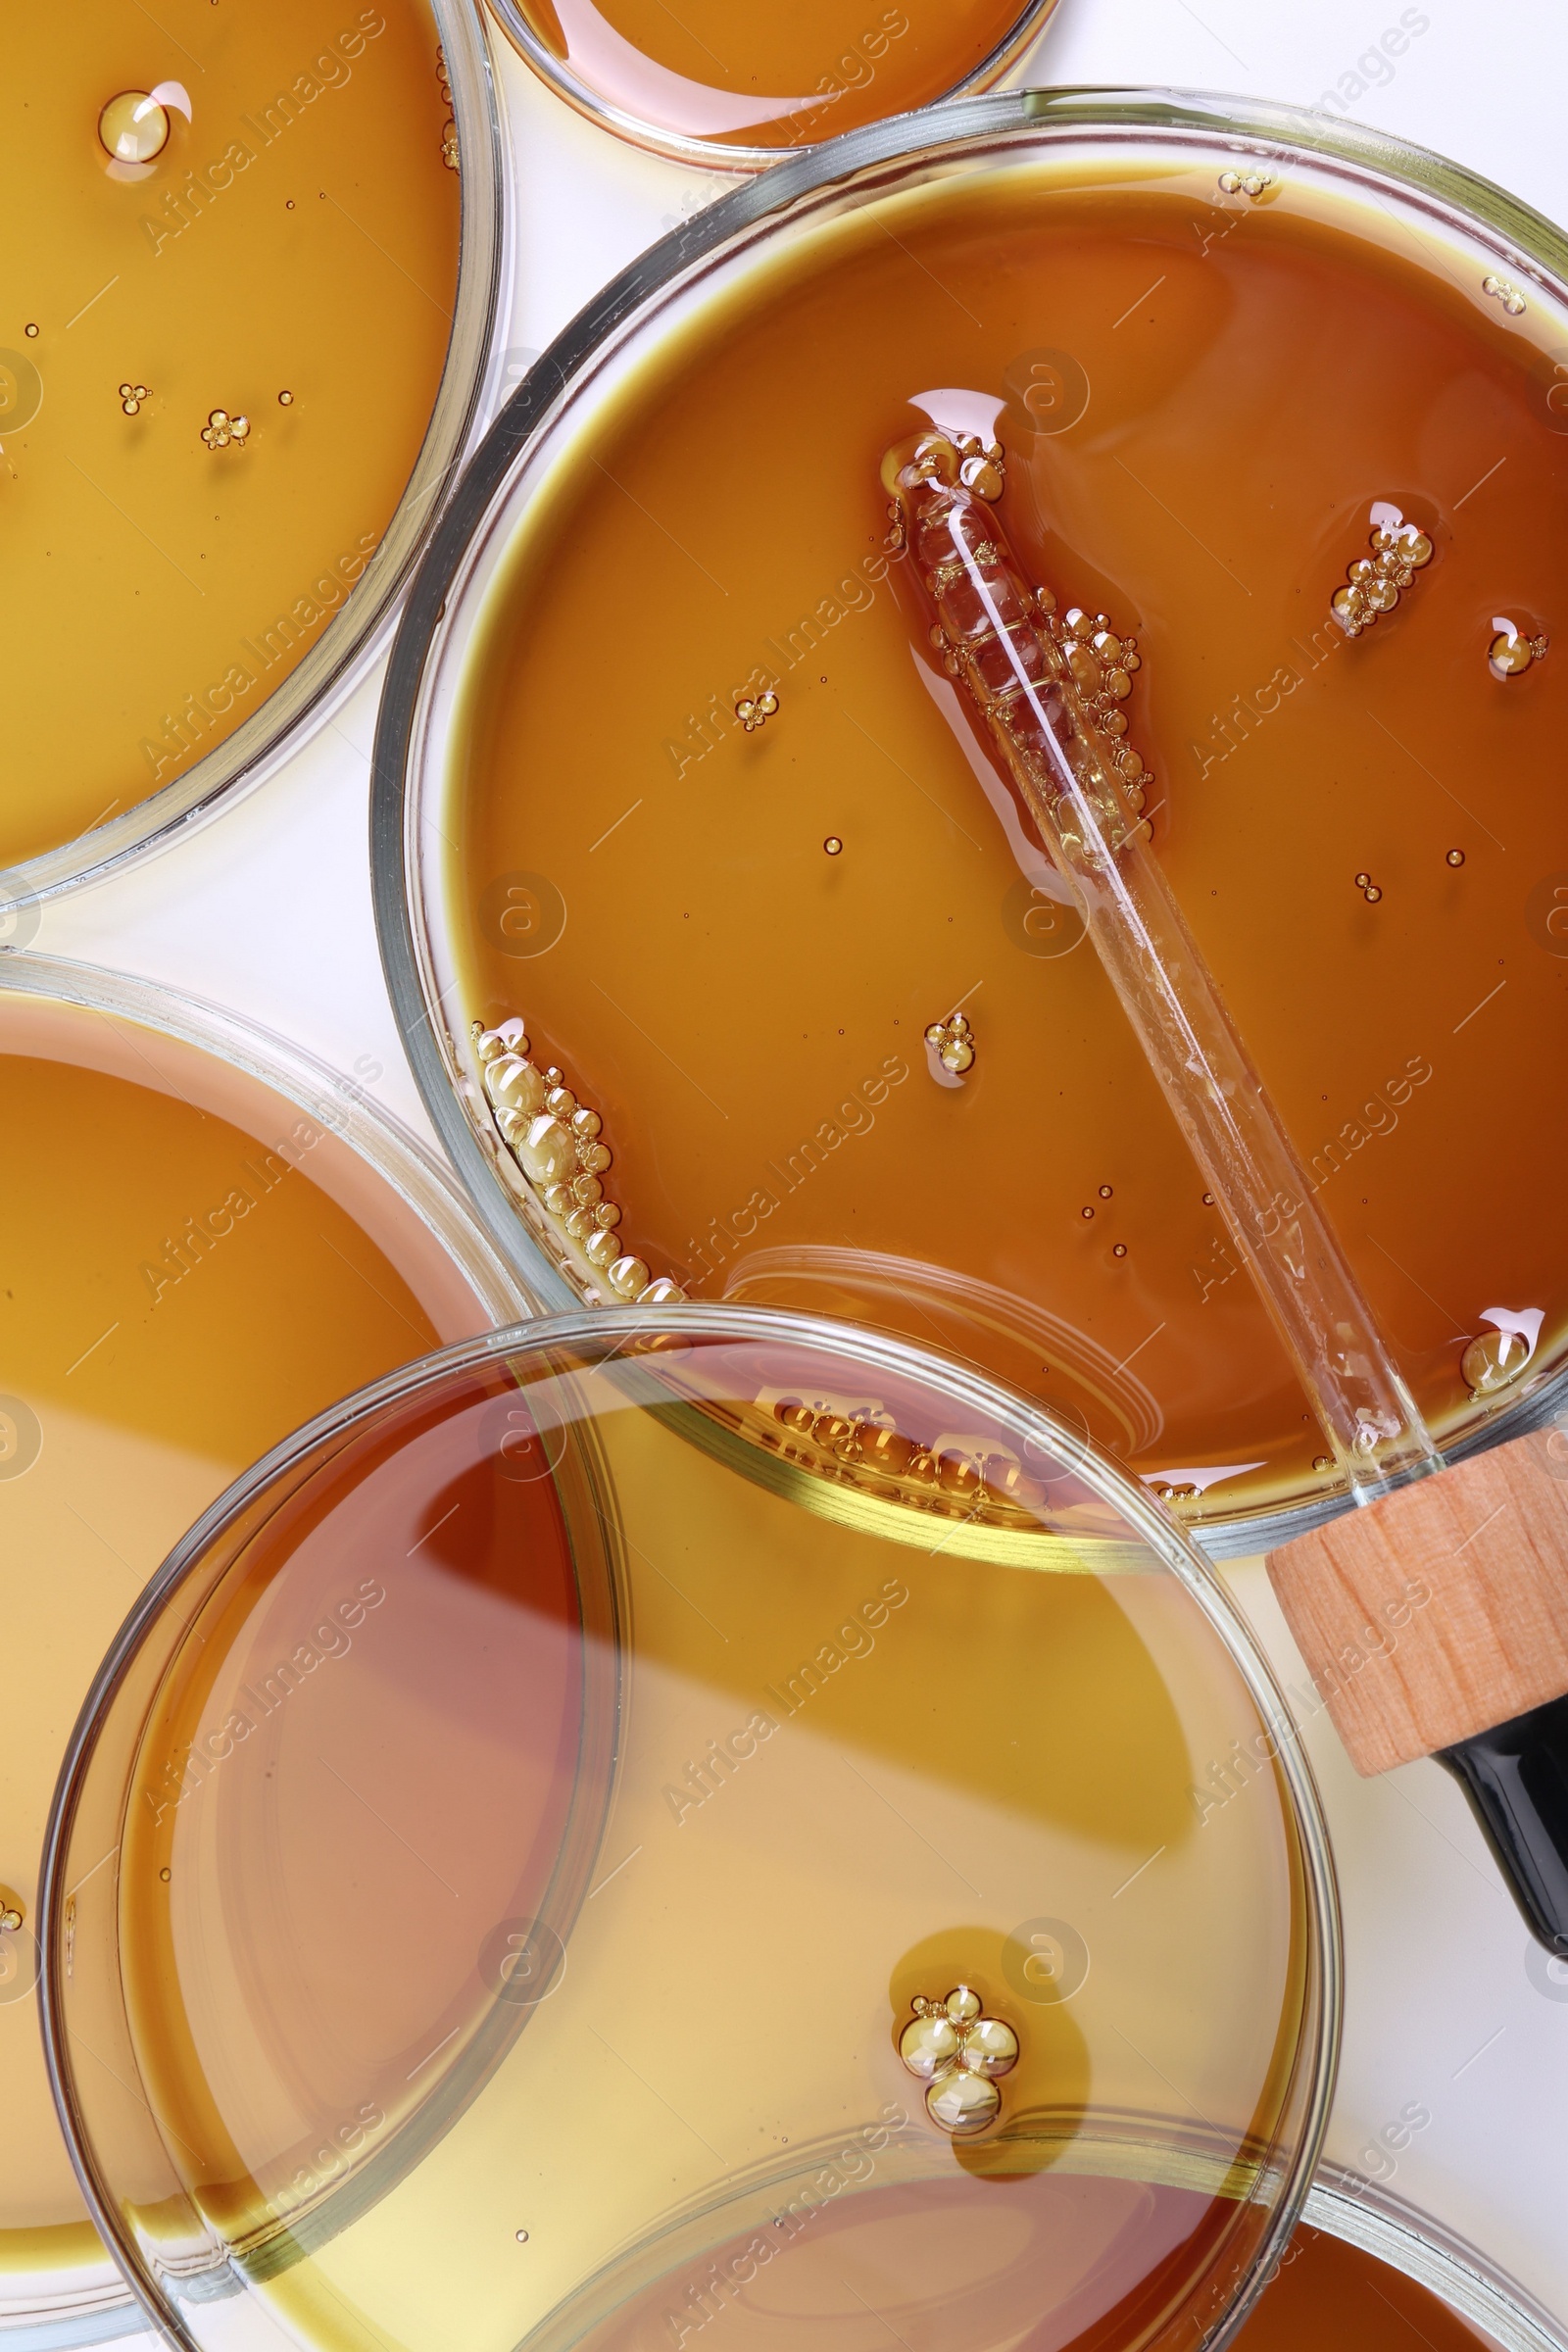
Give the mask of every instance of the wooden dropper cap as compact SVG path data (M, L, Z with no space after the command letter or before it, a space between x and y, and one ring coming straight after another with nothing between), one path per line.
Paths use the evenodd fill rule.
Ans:
M1364 1777L1447 1748L1568 1694L1568 1464L1559 1431L1549 1430L1515 1439L1345 1514L1268 1555L1268 1573L1287 1621L1354 1766Z

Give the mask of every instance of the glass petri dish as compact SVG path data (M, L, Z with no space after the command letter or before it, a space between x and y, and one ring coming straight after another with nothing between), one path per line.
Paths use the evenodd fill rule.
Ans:
M518 51L546 83L583 115L641 147L711 168L755 171L824 140L964 92L991 89L1023 55L1053 13L1056 0L906 0L887 8L860 6L858 0L770 0L738 13L720 0L690 0L679 16L651 0L489 0L495 16Z
M612 1295L559 1136L524 1169L496 1121L539 1086L480 1061L512 1018L594 1118L622 1254L694 1297L817 1309L945 1345L1038 1396L1160 1490L1213 1549L1260 1549L1344 1504L1340 1475L1094 957L1070 894L1022 830L932 648L904 611L879 468L885 447L933 414L1004 445L1002 516L1030 572L1138 659L1119 679L1157 851L1424 1412L1451 1452L1518 1431L1553 1411L1568 1347L1568 1276L1544 1217L1565 1144L1560 1097L1528 1076L1554 1049L1568 809L1543 792L1568 683L1545 630L1567 600L1568 313L1560 233L1454 165L1309 113L1154 92L1063 91L970 99L779 167L640 260L546 355L478 458L407 611L381 716L374 855L383 954L423 1095L492 1232L581 1298ZM1331 603L1391 510L1431 530L1434 557L1377 623L1348 637ZM929 1039L961 1013L971 1064L950 1070Z
M495 383L506 199L501 139L481 21L471 0L391 0L326 20L309 0L242 13L175 0L153 16L130 0L93 0L68 22L34 11L17 24L7 83L0 197L18 226L0 358L0 423L7 517L1 574L11 616L4 740L8 792L0 828L0 942L24 945L30 901L105 870L270 770L283 742L345 691L386 618Z
M186 1525L242 1468L335 1397L433 1346L510 1319L526 1303L438 1164L370 1103L296 1052L226 1014L85 966L0 957L0 1065L11 1144L0 1180L0 1606L8 1670L0 1879L19 1925L0 1932L0 2073L6 2084L6 2164L0 2187L0 2342L26 2348L90 2342L143 2324L88 2217L52 2106L36 2018L38 1870L46 1814L72 1723L124 1610Z
M969 2352L1018 2336L1142 2346L1222 2336L1282 2246L1305 2190L1330 2085L1339 2013L1335 1894L1314 1792L1262 1657L1215 1581L1158 1506L1022 1399L899 1341L761 1310L582 1311L448 1348L325 1414L238 1482L175 1549L109 1653L63 1774L48 1842L46 2034L61 2110L93 2209L149 2313L181 2345L396 2339L405 2346L650 2344L716 2323L750 2340L868 2344L887 2328ZM1249 1757L1247 1800L1200 1819L1193 1765L1216 1751Z
M1476 2345L1510 2352L1559 2352L1566 2339L1560 2323L1480 2253L1435 2222L1360 2178L1325 2165L1314 2180L1302 2221L1237 2340L1242 2352L1304 2352L1331 2339L1352 2352L1379 2352L1411 2328L1436 2352L1475 2352Z

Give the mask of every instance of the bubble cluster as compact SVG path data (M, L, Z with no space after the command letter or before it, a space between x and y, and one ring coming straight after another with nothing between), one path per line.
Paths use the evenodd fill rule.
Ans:
M1377 904L1383 895L1382 890L1365 871L1356 874L1354 878L1355 886L1360 891L1368 904Z
M995 2082L1016 2066L1019 2050L1017 2034L1004 2021L984 2016L980 1996L968 1985L957 1985L940 2002L918 1994L911 2003L913 2015L899 2036L899 2056L908 2072L925 2084L926 2111L940 2128L955 2136L966 2136L985 2129L1000 2112L1001 2096Z
M770 688L759 697L738 697L735 704L735 714L748 734L760 728L779 710L779 698Z
M1414 524L1406 521L1397 509L1380 501L1371 510L1370 557L1358 558L1349 564L1347 583L1333 594L1332 617L1348 637L1355 637L1396 607L1401 593L1413 583L1416 573L1430 564L1434 551L1431 539Z
M249 437L251 428L248 418L242 415L232 416L220 409L214 409L201 435L203 441L213 452L231 446L243 448Z
M1241 193L1254 200L1262 196L1273 183L1273 174L1251 171L1243 173L1231 169L1221 173L1217 182L1221 192L1230 195Z
M1490 272L1483 280L1483 293L1489 297L1497 300L1510 317L1522 316L1527 308L1526 299L1519 289L1509 281Z
M945 1021L932 1022L925 1031L925 1042L936 1054L943 1068L953 1075L961 1075L972 1066L975 1058L975 1045L971 1026L965 1014L956 1011Z
M685 1290L668 1278L654 1279L646 1262L623 1250L616 1230L623 1216L620 1207L605 1197L604 1177L613 1156L602 1140L601 1114L580 1102L557 1065L541 1069L528 1058L529 1043L522 1021L513 1016L489 1031L476 1021L471 1030L484 1093L496 1129L543 1214L558 1256L583 1275L570 1245L617 1301L663 1305L683 1300Z
M118 392L123 414L129 416L136 416L149 397L148 387L139 383L133 384L127 381L120 384Z
M1497 617L1493 620L1494 636L1488 647L1488 664L1493 675L1503 682L1522 675L1547 655L1549 640L1544 635L1528 636L1506 617Z

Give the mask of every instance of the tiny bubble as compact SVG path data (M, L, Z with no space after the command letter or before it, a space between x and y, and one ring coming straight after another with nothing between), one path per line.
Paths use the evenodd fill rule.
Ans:
M1210 1192L1205 1192L1202 1196L1202 1203L1205 1205L1214 1205L1214 1197Z
M27 322L24 327L24 334L29 338L36 338L39 333L39 328L36 322Z
M1124 1258L1127 1254L1127 1245L1118 1244L1113 1247L1113 1257Z
M1093 1205L1085 1205L1080 1212L1083 1219L1092 1219L1096 1213Z
M285 209L291 210L295 209L295 200L289 199L285 201Z
M1383 894L1379 886L1372 884L1365 889L1363 896L1368 904L1375 904L1379 902Z
M1367 872L1360 872L1354 878L1355 886L1363 891L1370 886L1371 878Z
M835 836L828 836L823 845L826 854L831 857L836 857L841 854L844 846L842 840Z
M1452 849L1446 855L1446 862L1451 867L1458 867L1463 865L1465 861L1465 853L1458 849Z
M1107 1200L1113 1197L1113 1189L1108 1185L1102 1185L1099 1189L1099 1195L1101 1199Z
M1315 1471L1325 1472L1333 1468L1333 1457L1327 1454L1320 1454L1314 1457L1312 1465Z
M169 1865L160 1869L160 1879L164 1882L170 1882L172 1874Z
M529 2233L527 2230L518 2230L515 2233L515 2240L520 2244L526 2244L529 2240Z
M285 389L280 391L277 397L279 405L286 407L292 405L294 397L291 390Z

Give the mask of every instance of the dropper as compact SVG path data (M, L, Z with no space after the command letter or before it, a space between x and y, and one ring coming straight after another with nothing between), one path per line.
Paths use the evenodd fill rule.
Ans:
M1094 714L1073 676L1071 654L1047 624L1055 597L1028 586L991 503L1001 494L1001 450L981 451L934 429L891 449L882 466L896 523L932 622L932 640L958 680L1049 854L1079 894L1092 941L1192 1152L1225 1219L1357 1502L1369 1502L1444 1463L1333 1230L1316 1205L1313 1186L1235 1029L1155 857L1138 792L1119 771L1118 746Z

